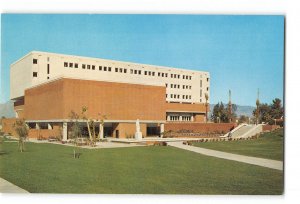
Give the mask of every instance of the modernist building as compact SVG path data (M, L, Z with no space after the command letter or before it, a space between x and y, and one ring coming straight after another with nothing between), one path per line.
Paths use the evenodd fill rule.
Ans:
M63 130L64 139L68 139L68 130L71 111L80 112L83 106L88 107L87 116L96 120L101 116L105 115L103 135L107 136L124 138L135 133L135 121L139 119L143 136L158 135L165 130L163 124L171 122L205 122L206 117L205 94L209 94L210 77L208 72L174 68L102 59L33 51L11 64L10 73L11 100L14 101L17 117L24 118L31 128L41 130L46 129L51 132L59 129Z

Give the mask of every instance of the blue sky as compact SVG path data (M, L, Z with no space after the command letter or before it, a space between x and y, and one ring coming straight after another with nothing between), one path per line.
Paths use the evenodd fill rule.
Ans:
M255 106L255 102L258 88L260 89L260 101L270 103L275 97L283 99L284 49L284 16L201 15L74 15L3 14L1 18L1 81L0 104L9 100L9 65L32 50L42 51L110 59L165 66L170 66L189 69L209 71L211 76L211 103L228 102L228 90L231 89L233 103L241 105L250 105Z

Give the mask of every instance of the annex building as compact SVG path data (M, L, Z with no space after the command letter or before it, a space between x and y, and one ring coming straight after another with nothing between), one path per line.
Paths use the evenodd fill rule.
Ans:
M164 131L164 124L176 122L195 123L204 123L206 119L205 93L210 95L210 76L208 72L182 69L110 60L35 51L34 50L12 64L10 68L10 97L14 102L14 107L18 117L25 119L31 129L31 138L42 131L49 135L57 134L60 130L63 135L63 139L67 141L71 122L70 115L72 111L80 113L83 107L88 107L86 114L88 118L97 119L101 116L105 116L103 128L95 129L106 137L127 138L135 133L135 122L139 118L143 137L158 135Z

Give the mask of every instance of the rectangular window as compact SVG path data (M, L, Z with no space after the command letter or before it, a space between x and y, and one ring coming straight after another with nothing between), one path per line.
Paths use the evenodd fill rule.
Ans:
M177 85L177 88L180 89L180 85Z
M115 72L118 72L118 68L115 68Z
M73 68L73 63L69 63L69 67L72 68Z
M167 82L166 84L165 84L167 88L168 86Z
M85 69L86 67L86 65L84 64L82 64L82 69Z
M92 70L95 70L95 65L92 65Z
M37 72L33 72L33 77L37 77Z
M144 71L144 75L147 75L147 71Z
M173 94L171 94L171 98L173 98Z
M207 78L207 83L209 80L209 78Z
M124 73L127 73L127 69L124 69Z
M191 89L191 86L189 86L189 89Z
M183 75L183 79L185 79L185 75Z
M202 80L200 80L200 87L202 87Z
M99 66L99 71L102 71L102 66Z
M166 94L166 99L168 96L168 94Z
M139 69L138 74L141 75L141 70L140 71Z
M108 67L108 71L111 72L111 67Z
M191 95L189 95L189 99L191 99Z
M124 72L123 71L122 67L121 69L120 67L120 73Z
M152 76L155 76L155 72L152 72Z
M162 77L164 77L164 73L162 73Z
M158 76L160 76L160 72L158 72Z
M168 77L168 74L166 72L165 77Z
M207 92L209 89L209 87L207 87Z
M47 59L48 63L50 60L50 58L48 56Z
M178 80L180 77L180 75L178 75Z
M137 74L137 70L134 70L134 74Z
M130 73L133 74L133 69L130 69Z
M189 80L193 79L192 78L192 76L189 76Z
M107 67L104 66L104 71L107 71Z
M78 63L75 63L74 67L77 68L78 68Z
M171 84L171 88L173 88L173 84Z
M173 74L171 74L171 78L173 78Z
M51 65L47 64L47 74L50 74L50 66Z
M33 64L37 64L38 60L37 59L33 59Z
M185 95L183 95L183 99L185 99Z
M64 62L64 67L68 67L68 63L66 62Z
M87 69L90 69L90 65L87 65Z

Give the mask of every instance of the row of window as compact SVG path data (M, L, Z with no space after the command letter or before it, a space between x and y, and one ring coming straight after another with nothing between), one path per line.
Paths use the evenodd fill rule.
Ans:
M170 84L170 88L176 88L180 89L180 85L178 84ZM189 85L182 85L182 89L191 89L191 86ZM168 87L168 84L166 84L166 87Z
M75 68L79 68L79 67L78 63L66 62L64 62L64 67ZM96 68L96 66L94 65L82 64L82 69L88 69L95 70ZM111 72L112 68L110 67L103 66L99 66L99 71L107 71ZM136 74L140 75L142 74L142 70L140 70L130 69L130 74ZM123 73L127 73L127 69L123 68L117 68L116 66L115 71L116 72ZM155 72L149 71L144 71L144 75L151 76L155 76ZM158 71L157 76L162 77L168 77L168 73L159 72ZM178 74L170 74L171 78L176 78L180 79L180 75ZM192 77L187 75L182 75L182 78L191 80ZM37 59L34 59L36 62L37 63Z
M180 120L180 116L169 116L170 121L187 121L191 121L191 116L181 116L181 120Z
M170 98L179 99L180 99L180 95L178 94L170 94ZM182 99L191 99L191 95L182 95ZM168 94L166 94L166 98L168 98Z

